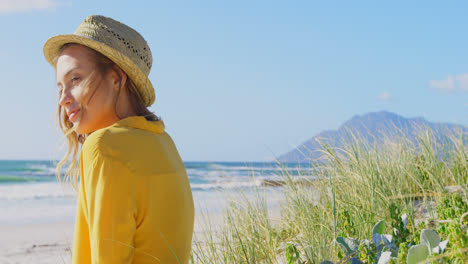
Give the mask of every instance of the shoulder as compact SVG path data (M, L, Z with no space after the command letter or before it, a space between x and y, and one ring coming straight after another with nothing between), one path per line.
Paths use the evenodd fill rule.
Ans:
M128 161L129 160L135 159L142 155L147 154L146 152L157 152L160 148L158 145L168 140L169 136L166 132L158 135L145 130L127 126L115 125L111 125L111 126L97 130L90 134L86 139L82 147L83 156L87 157L104 156Z
M83 155L86 156L91 156L102 155L112 157L117 157L125 153L124 146L130 145L137 140L139 137L137 129L132 128L128 127L114 126L110 126L95 131L88 136L85 141L82 147Z
M109 132L109 128L104 128L95 131L88 135L85 141L82 146L82 151L84 156L92 156L106 152L105 142Z
M102 129L96 130L87 137L82 147L82 153L81 175L84 179L84 189L87 194L85 195L102 195L104 189L109 188L115 189L122 193L122 190L126 190L132 186L132 170L128 163L128 158L124 155L116 155L115 146L118 146L115 140L117 135L114 127L110 126Z
M144 124L136 124L135 127L116 124L102 129L97 130L90 134L85 141L82 147L82 156L85 166L93 166L91 164L97 164L103 161L122 163L132 171L141 173L145 172L158 173L164 173L174 170L174 166L178 168L183 165L176 147L169 134L164 131L157 133L151 132L152 127L145 127Z

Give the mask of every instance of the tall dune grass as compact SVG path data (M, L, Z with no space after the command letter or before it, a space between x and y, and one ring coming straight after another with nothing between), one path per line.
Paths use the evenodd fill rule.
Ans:
M336 237L343 236L361 238L370 236L373 224L380 219L389 219L389 205L393 202L409 215L409 228L415 228L418 215L414 209L415 205L437 200L448 192L445 186L460 185L465 195L468 178L468 162L466 154L466 134L447 135L443 138L435 138L429 130L422 130L417 136L417 143L400 134L386 137L382 141L370 144L358 136L351 134L345 146L338 149L322 143L322 159L310 161L311 170L309 175L299 175L309 177L309 181L299 181L285 169L282 169L284 202L280 212L280 219L269 218L268 206L262 188L258 188L254 199L246 196L242 199L233 199L225 212L223 225L216 230L212 229L209 219L205 218L207 228L201 237L197 237L193 243L192 263L286 263L285 252L288 242L295 245L306 263L320 263L323 259L336 260L339 249L335 244Z

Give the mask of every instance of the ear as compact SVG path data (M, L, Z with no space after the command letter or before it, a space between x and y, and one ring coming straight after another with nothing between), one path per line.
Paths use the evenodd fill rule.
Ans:
M128 77L126 73L116 64L114 64L113 67L115 71L116 75L116 77L113 81L113 86L116 92L123 87L125 87L127 80Z

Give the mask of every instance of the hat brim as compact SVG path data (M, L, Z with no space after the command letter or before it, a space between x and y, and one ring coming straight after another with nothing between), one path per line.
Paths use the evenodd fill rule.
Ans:
M86 46L95 50L107 57L119 66L129 77L135 84L139 90L145 105L147 107L153 104L155 99L154 89L152 83L146 75L132 60L113 48L99 41L75 34L66 34L62 35L59 35L52 37L45 42L43 49L44 55L46 59L54 68L56 67L54 59L55 59L62 46L68 43L77 43Z

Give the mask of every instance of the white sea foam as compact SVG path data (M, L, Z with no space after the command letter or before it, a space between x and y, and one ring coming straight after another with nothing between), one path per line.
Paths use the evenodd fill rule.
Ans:
M70 187L64 186L60 186L60 184L56 182L41 182L39 183L32 183L10 184L4 184L0 185L0 200L32 200L52 198L74 198L75 194Z
M251 181L246 181L232 182L228 182L222 181L224 182L207 183L191 184L192 190L202 190L223 189L228 189L243 188L247 188L251 187L260 186L262 185L262 180L255 180Z
M76 198L76 192L66 185L62 186L56 182L42 182L38 183L30 182L32 183L4 184L0 185L0 200L12 201L13 200L35 200L55 198L67 198L71 199ZM218 189L235 189L261 186L266 180L279 180L279 178L265 177L250 178L244 177L239 177L235 178L231 177L221 178L217 177L214 181L212 177L210 181L205 181L201 183L191 183L191 187L193 191L202 191Z

